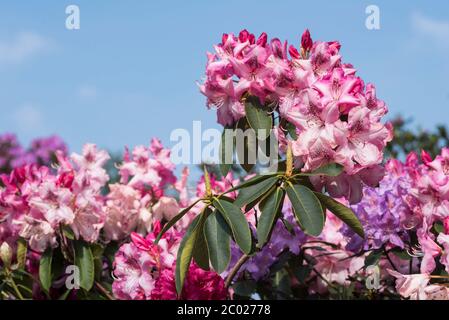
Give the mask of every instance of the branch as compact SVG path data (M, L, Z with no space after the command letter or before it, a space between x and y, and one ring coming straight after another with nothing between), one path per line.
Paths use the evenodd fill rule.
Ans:
M388 261L395 271L399 272L395 265L391 259L389 255L387 250L386 250L385 246L383 246L383 250Z
M108 290L101 285L98 281L95 281L95 287L109 300L115 300L115 298L110 294Z
M227 288L231 285L232 281L239 270L242 266L250 257L249 255L245 254L243 254L231 270L226 279L225 283L225 287Z

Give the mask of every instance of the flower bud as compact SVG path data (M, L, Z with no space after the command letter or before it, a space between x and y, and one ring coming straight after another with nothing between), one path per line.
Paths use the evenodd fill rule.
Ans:
M303 34L301 40L301 47L306 51L310 50L312 48L313 42L311 38L311 37L310 33L308 29L306 29Z
M229 35L225 33L222 35L222 45L225 45L228 39Z
M241 43L245 42L249 39L250 33L245 29L243 29L239 34L239 40Z
M265 47L265 46L267 42L267 35L264 31L259 37L257 40L256 44L260 46Z
M8 244L7 242L3 242L1 246L0 247L0 258L5 266L8 267L10 266L12 257L12 252L11 248Z
M300 59L301 56L300 55L297 49L292 45L290 45L289 50L290 56L295 59Z

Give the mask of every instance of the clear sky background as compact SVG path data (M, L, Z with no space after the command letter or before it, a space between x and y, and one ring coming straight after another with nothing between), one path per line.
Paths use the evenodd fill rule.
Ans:
M192 128L192 120L201 120L204 127L217 127L215 112L206 110L204 98L199 92L195 82L202 79L206 60L206 51L219 41L223 32L239 32L243 27L258 35L263 31L297 45L304 28L310 28L313 39L341 41L344 61L353 63L364 81L376 83L379 97L387 102L391 116L400 114L414 119L414 123L428 129L439 123L449 124L449 1L287 1L281 0L261 1L86 1L46 1L2 0L0 4L0 132L13 131L25 144L33 137L56 133L66 140L72 151L79 151L85 142L93 142L110 150L119 151L126 145L147 144L152 136L160 137L168 146L170 133L175 128ZM73 32L65 28L65 7L77 3L81 12L81 29ZM369 31L365 26L365 7L375 3L380 9L380 30Z

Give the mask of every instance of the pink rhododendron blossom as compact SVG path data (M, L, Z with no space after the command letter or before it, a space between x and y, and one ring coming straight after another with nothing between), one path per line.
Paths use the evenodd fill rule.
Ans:
M153 138L150 147L139 146L135 147L131 155L126 151L123 163L120 167L119 171L121 178L120 182L142 191L146 190L148 188L152 193L152 194L157 196L162 189L168 184L177 182L173 174L174 166L170 159L170 150L163 148L159 140Z
M126 237L140 226L140 229L147 230L151 224L152 218L148 208L150 198L149 195L144 196L137 190L127 185L117 184L113 184L109 186L110 192L107 196L105 205L106 219L104 227L106 238L109 240L120 240Z
M441 253L441 249L430 236L425 229L422 228L417 231L418 239L423 255L421 266L421 273L429 274L435 269L436 265L435 258Z
M178 203L175 198L164 196L159 199L159 200L153 207L152 209L153 213L153 218L157 220L161 220L165 219L167 221L171 220L180 210Z
M58 246L58 239L61 227L67 227L72 230L76 239L82 239L88 242L98 241L102 229L106 240L122 240L134 231L146 232L150 230L153 217L152 206L155 207L156 215L164 215L168 220L179 208L175 200L167 202L168 197L163 197L163 188L168 184L176 181L172 171L174 167L169 158L169 150L163 148L158 140L153 140L150 148L138 147L135 151L135 161L128 158L120 169L124 183L109 184L109 193L104 197L103 189L109 181L109 177L104 167L109 159L108 153L91 144L85 144L82 154L73 153L69 158L61 150L55 153L58 164L54 169L32 165L16 168L8 175L3 175L2 180L4 187L0 189L0 209L2 221L0 239L12 243L19 237L25 238L29 243L31 249L41 253L49 246L54 247ZM139 182L139 174L147 177L154 174L155 180L147 180L145 186ZM133 168L135 175L130 176L126 166ZM131 183L130 179L136 179L137 183Z
M244 29L239 35L225 34L221 43L214 46L215 53L209 53L206 68L206 79L199 89L207 98L207 105L217 107L218 122L224 126L234 125L236 121L245 116L244 99L247 94L258 97L261 102L278 112L281 119L295 125L298 137L292 146L296 164L300 166L302 171L312 171L331 162L344 166L344 172L338 177L317 177L314 185L326 187L333 197L346 197L352 204L361 200L363 185L376 186L383 176L379 167L383 158L383 148L392 138L392 128L390 124L385 125L381 121L387 110L385 103L377 98L374 85L365 83L356 75L356 71L352 65L343 63L339 54L340 46L339 42L313 42L308 29L302 34L300 50L276 38L268 41L265 33L256 41L255 36ZM277 132L281 151L285 149L285 137Z
M9 176L2 177L5 188L1 190L0 202L11 225L10 232L29 241L31 249L42 253L48 246L53 247L57 246L56 236L62 226L69 226L77 239L81 238L91 243L98 239L100 231L103 227L106 215L103 209L103 197L101 193L101 189L109 179L103 166L109 157L105 151L97 150L94 145L86 145L82 155L73 154L70 158L65 157L64 153L56 151L59 165L55 172L46 167L40 167L33 165L14 169Z
M425 288L428 284L430 280L429 275L425 274L404 275L392 270L388 270L389 273L396 278L396 289L398 293L402 296L406 298L410 298L416 300L419 296L419 292Z

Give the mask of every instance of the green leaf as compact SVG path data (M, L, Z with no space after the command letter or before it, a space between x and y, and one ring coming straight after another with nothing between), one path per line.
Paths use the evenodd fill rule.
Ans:
M246 118L241 118L237 123L237 129L243 130L241 134L237 134L234 139L237 158L239 164L246 172L250 172L255 165L257 161L257 137L256 132L250 126Z
M334 163L330 163L323 166L311 172L300 173L297 175L304 176L312 176L321 175L333 177L337 176L341 174L343 170L343 166Z
M285 127L288 133L294 141L298 139L298 136L296 132L296 126L289 122L286 122Z
M42 255L39 262L39 278L42 288L48 293L52 283L52 262L53 252L51 248L47 248L47 249Z
M310 266L306 265L298 265L293 268L293 273L298 280L301 284L305 284L306 282L306 280L310 274L312 269Z
M275 177L270 177L260 182L245 188L241 189L237 198L234 203L240 207L252 202L270 190L273 185L278 181L278 177L274 176Z
M432 232L433 230L436 234L437 236L440 233L444 232L444 224L440 221L436 221L433 225Z
M293 236L295 236L294 226L287 220L281 217L281 220L284 226L289 233Z
M214 210L207 219L205 223L204 233L211 263L215 271L219 274L223 272L227 268L230 261L231 256L230 245L230 239L231 231L226 223L226 222L218 210Z
M177 255L175 275L175 281L176 289L179 296L181 294L186 274L189 268L191 261L193 253L194 248L197 242L198 235L202 230L204 223L205 214L200 214L193 220L187 229L185 234L180 244Z
M317 169L312 172L315 175L322 175L334 177L340 175L343 171L343 166L340 165L335 163L332 163L325 165Z
M27 251L27 242L22 238L21 237L18 241L17 246L17 254L16 252L17 260L17 267L18 269L22 269L25 267Z
M57 299L60 300L66 300L72 290L73 289L68 289Z
M365 258L364 263L365 267L376 265L379 261L381 257L383 252L382 249L378 249L370 252Z
M267 196L273 192L276 187L274 184L267 192L261 195L256 199L249 203L245 205L244 212L245 214L255 207L257 205L266 199Z
M225 127L222 133L221 139L220 150L220 170L222 175L225 176L227 175L232 166L233 158L234 135L232 133L232 138L229 134L232 129L228 128L230 127ZM227 159L227 154L228 156L228 161L226 161ZM231 138L231 141L229 141L229 138ZM227 141L225 140L228 139ZM225 143L228 142L227 144Z
M75 240L75 238L76 238L74 233L72 229L68 226L63 226L62 229L63 235L67 238L71 240Z
M264 140L270 135L270 130L272 129L273 123L272 116L267 112L266 108L262 105L257 97L253 96L248 96L245 101L245 109L246 117L251 128L255 130L258 138Z
M324 226L324 214L320 202L311 190L305 186L289 184L286 189L287 193L292 205L295 216L302 230L307 234L314 236L318 236L321 232Z
M209 261L208 247L207 246L205 237L204 233L201 229L198 233L196 243L193 249L193 253L192 253L194 261L195 261L200 268L207 271L210 270ZM206 216L205 220L211 214L212 210L208 207L209 208L206 208L202 214L206 215Z
M318 192L314 192L316 196L324 206L351 228L353 231L363 238L365 237L363 227L362 225L353 211L339 202L330 197Z
M166 223L158 235L154 242L156 244L157 244L165 232L167 231L175 224L186 214L200 201L202 200L200 199L198 199L190 205L182 210L174 217L168 222Z
M228 193L248 187L256 184L273 176L279 174L277 173L269 173L267 174L257 175L247 180L243 181L238 185L227 190L226 193Z
M407 251L407 250L399 248L400 247L395 247L388 252L390 252L399 258L403 260L410 260L413 258Z
M95 267L93 255L91 249L87 243L83 241L75 241L75 265L79 268L80 282L80 287L88 291L93 287L95 275Z
M284 192L281 188L276 188L263 202L263 206L261 206L261 214L258 222L257 229L257 236L258 242L257 246L260 248L268 241L277 217L282 205L283 200L284 196Z
M251 233L245 216L242 212L240 208L234 204L220 199L215 199L213 202L213 206L218 209L223 216L227 223L230 227L235 240L238 245L244 253L248 254L251 252L252 242Z

